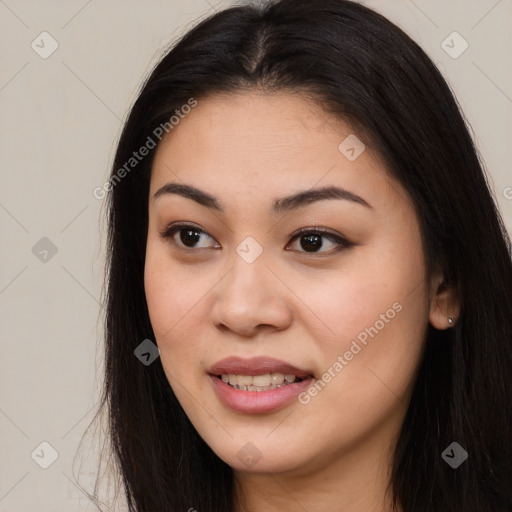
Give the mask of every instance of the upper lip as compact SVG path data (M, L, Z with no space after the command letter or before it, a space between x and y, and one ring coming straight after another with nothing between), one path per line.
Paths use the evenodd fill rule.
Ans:
M260 356L247 359L240 358L235 356L231 356L223 359L217 362L209 368L209 373L213 375L230 374L248 375L250 376L261 375L269 373L281 373L291 375L301 378L313 375L308 371L297 367L284 361L264 356Z

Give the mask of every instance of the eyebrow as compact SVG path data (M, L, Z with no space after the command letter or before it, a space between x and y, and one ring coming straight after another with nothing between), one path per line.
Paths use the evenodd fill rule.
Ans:
M329 186L318 189L311 189L298 192L291 195L275 199L271 208L272 213L277 214L287 212L310 204L320 200L334 199L351 201L362 205L370 209L374 209L369 203L359 196L345 189L334 186ZM173 182L169 182L157 190L153 197L153 200L168 194L175 194L192 200L206 207L220 212L224 212L224 208L219 200L210 194L193 186Z

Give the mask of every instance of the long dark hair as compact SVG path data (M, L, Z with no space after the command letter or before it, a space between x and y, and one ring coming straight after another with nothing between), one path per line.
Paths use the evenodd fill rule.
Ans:
M145 82L122 130L108 188L108 245L105 338L105 379L100 408L108 408L108 439L130 511L167 511L232 512L236 509L233 470L204 443L179 404L167 380L159 358L146 367L133 353L144 339L154 340L144 293L145 242L147 237L149 180L154 150L132 168L125 164L164 125L171 131L169 120L183 106L217 92L236 92L258 88L310 95L328 111L358 127L365 143L374 148L414 201L420 224L429 277L436 268L442 269L446 285L456 289L461 309L454 328L443 331L428 326L424 356L395 452L390 483L395 501L406 512L502 512L512 506L512 263L510 241L467 126L452 92L431 60L402 30L374 11L348 0L284 0L227 8L200 22L166 53ZM454 441L468 452L468 460L454 470L440 455Z

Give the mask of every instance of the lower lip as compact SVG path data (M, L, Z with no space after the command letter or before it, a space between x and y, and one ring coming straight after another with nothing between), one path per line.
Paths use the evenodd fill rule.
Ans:
M308 377L298 382L281 387L266 391L245 391L234 388L223 382L221 378L213 375L208 375L221 402L227 407L236 411L250 414L269 413L280 409L291 403L294 399L312 383L313 377Z

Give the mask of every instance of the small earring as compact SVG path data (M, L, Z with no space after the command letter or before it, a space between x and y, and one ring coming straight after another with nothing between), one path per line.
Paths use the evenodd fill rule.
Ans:
M454 321L453 317L449 317L448 320L448 321L451 327L452 325L453 327L453 319Z

